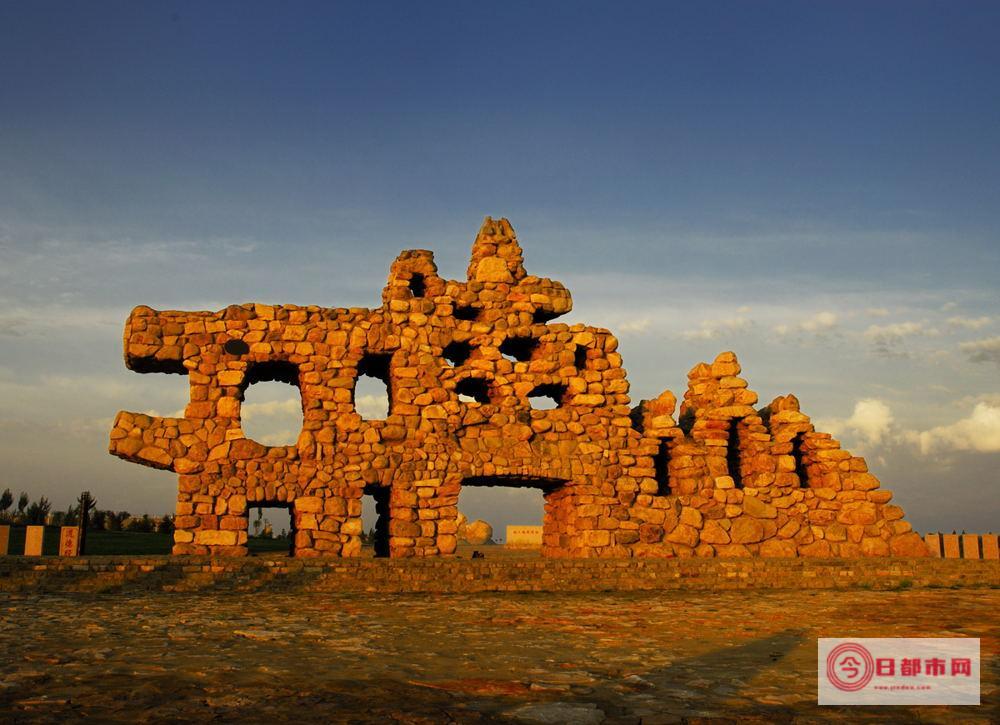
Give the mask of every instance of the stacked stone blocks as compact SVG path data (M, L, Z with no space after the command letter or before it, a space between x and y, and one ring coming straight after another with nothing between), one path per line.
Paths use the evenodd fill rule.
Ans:
M352 557L361 554L361 497L373 494L381 512L376 550L394 557L452 555L457 543L459 492L464 485L531 486L544 491L543 554L566 557L925 556L928 550L861 459L845 451L829 434L817 433L793 396L780 397L760 410L732 352L694 367L676 422L674 395L668 391L633 408L616 338L607 329L551 322L572 309L570 293L559 282L527 275L518 241L507 220L486 219L474 243L466 282L441 279L430 251L406 250L394 261L377 310L237 304L218 312L180 312L137 307L124 327L125 364L134 371L187 374L192 396L182 419L120 412L111 431L110 453L132 461L178 473L175 554L246 555L249 506L283 505L292 509L295 555ZM249 385L275 379L299 387L304 421L296 445L268 447L244 436L239 409ZM391 401L387 418L366 420L355 409L355 384L362 373L384 381ZM552 410L534 404L540 397L554 401Z

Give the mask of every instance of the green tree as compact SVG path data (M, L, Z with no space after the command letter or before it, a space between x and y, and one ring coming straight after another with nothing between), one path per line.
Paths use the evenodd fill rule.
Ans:
M29 502L29 498L27 492L21 492L17 504L17 520L22 523L26 517L26 512Z
M172 517L168 515L164 515L157 524L156 531L161 534L172 534L174 529L173 521Z
M127 523L124 529L131 532L150 533L154 531L154 524L152 519L148 514L144 514L140 517L132 517Z
M125 511L120 511L116 512L112 511L108 511L106 514L106 527L108 531L122 531L124 520L129 517L129 512Z
M6 513L13 503L13 498L12 493L9 488L6 488L0 496L0 513Z
M105 530L108 512L101 510L95 508L90 517L90 527L92 530L101 531Z
M37 525L44 525L51 510L51 504L45 496L41 496L38 501L29 505L25 511L25 515L27 523Z

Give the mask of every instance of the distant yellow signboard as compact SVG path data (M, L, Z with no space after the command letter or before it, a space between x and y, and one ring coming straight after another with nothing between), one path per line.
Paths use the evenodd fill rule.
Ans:
M506 527L506 533L505 546L512 548L541 548L543 541L542 533L543 531L543 526L509 526Z
M79 528L75 526L65 526L61 528L60 539L59 556L66 557L74 557L79 555Z
M41 556L42 554L44 531L44 526L36 525L30 525L26 527L25 533L24 556Z

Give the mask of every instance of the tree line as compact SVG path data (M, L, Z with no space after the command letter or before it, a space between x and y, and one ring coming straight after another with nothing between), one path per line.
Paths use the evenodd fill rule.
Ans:
M68 526L79 525L81 503L72 504L64 511L52 511L52 504L44 495L32 503L27 493L21 492L15 504L14 496L9 488L0 493L0 524ZM168 515L157 518L144 514L135 517L127 511L101 510L95 507L90 509L87 524L87 530L104 531L122 531L169 534L173 532L173 518Z

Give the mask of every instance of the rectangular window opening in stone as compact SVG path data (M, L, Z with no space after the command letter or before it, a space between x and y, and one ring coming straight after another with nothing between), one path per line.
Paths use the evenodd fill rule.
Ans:
M654 476L657 483L657 494L662 496L672 494L669 479L669 470L670 452L668 440L661 440L653 460L654 466Z
M584 371L587 367L587 347L580 345L576 345L574 352L574 365L578 371Z
M389 528L390 518L389 499L391 491L389 487L374 485L364 487L364 494L362 501L363 546L370 547L375 558L389 557Z
M413 273L408 284L412 298L421 298L425 296L426 290L426 284L424 275L419 273Z
M391 409L391 385L389 372L391 361L391 353L366 353L358 365L353 400L356 411L366 420L383 420L388 417Z
M184 417L186 407L191 401L191 385L188 376L172 375L159 378L154 386L152 378L139 378L139 382L135 386L135 399L134 410L152 415L161 414L165 412L172 417Z
M729 424L726 453L728 473L733 480L735 487L739 489L743 488L742 473L741 469L742 459L740 444L739 426L743 419L732 419Z
M248 548L251 554L273 555L282 554L294 555L294 523L289 504L271 502L260 504L253 504L248 507Z
M795 472L798 477L800 488L807 488L809 485L807 468L804 459L803 445L806 433L802 432L795 436L792 441L792 454L795 466Z
M463 481L458 500L459 524L457 535L459 545L484 545L491 541L498 544L503 543L507 526L543 526L547 496L560 489L566 481L546 478L497 475L468 477Z
M248 369L244 380L239 411L241 428L245 437L267 446L292 446L296 444L303 427L303 411L301 395L298 385L298 368L291 363L277 361L273 362L252 364Z

